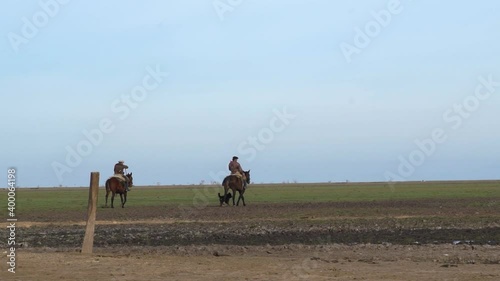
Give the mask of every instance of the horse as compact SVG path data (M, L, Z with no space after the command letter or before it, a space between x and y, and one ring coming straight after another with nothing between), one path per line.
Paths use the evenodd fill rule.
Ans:
M222 185L224 188L224 199L230 188L232 191L233 197L232 195L233 207L235 204L236 191L238 191L239 195L236 205L238 206L241 198L244 207L245 206L246 206L244 198L244 194L245 190L243 187L243 182L242 178L235 175L229 175L224 178ZM246 171L244 171L244 172L246 179L247 184L251 183L250 182L250 170ZM220 206L222 206L223 202L224 201L221 201Z
M111 177L106 181L105 185L106 189L106 193L105 198L106 198L105 207L107 207L108 197L108 196L110 192L112 193L111 200L111 208L114 208L114 198L116 193L120 194L122 208L124 208L127 198L127 191L121 180L116 177ZM129 180L129 187L133 186L133 180L132 173L128 173L125 175Z

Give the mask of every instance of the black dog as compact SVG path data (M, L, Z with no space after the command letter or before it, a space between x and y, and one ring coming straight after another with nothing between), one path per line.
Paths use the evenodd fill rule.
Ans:
M218 194L220 203L222 204L224 202L228 205L229 205L229 201L232 197L231 193L229 192L226 194L226 198L224 198L224 196L219 193Z

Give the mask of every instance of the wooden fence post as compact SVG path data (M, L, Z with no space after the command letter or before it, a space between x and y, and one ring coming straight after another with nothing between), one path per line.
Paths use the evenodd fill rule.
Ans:
M98 198L99 182L99 172L91 172L90 185L89 192L88 207L87 218L86 229L81 252L85 254L91 254L93 251L94 234L97 205Z

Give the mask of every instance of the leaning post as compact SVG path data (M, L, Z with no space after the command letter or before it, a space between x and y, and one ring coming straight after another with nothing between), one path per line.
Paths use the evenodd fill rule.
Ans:
M88 204L87 217L86 229L81 252L85 254L91 254L93 251L94 234L95 228L95 223L97 207L98 196L99 182L99 172L91 172L90 183Z

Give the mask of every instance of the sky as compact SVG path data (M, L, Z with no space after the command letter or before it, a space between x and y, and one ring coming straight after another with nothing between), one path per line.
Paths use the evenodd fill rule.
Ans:
M0 151L0 161L5 187L9 168L16 168L16 184L21 187L88 186L91 171L100 171L101 181L112 175L113 164L124 159L137 185L219 183L228 172L227 164L235 154L245 170L251 169L251 180L256 183L499 179L500 170L500 35L499 1L462 1L361 0L353 1L309 0L248 1L244 0L118 1L39 0L35 1L6 1L0 11L0 93L2 97Z

